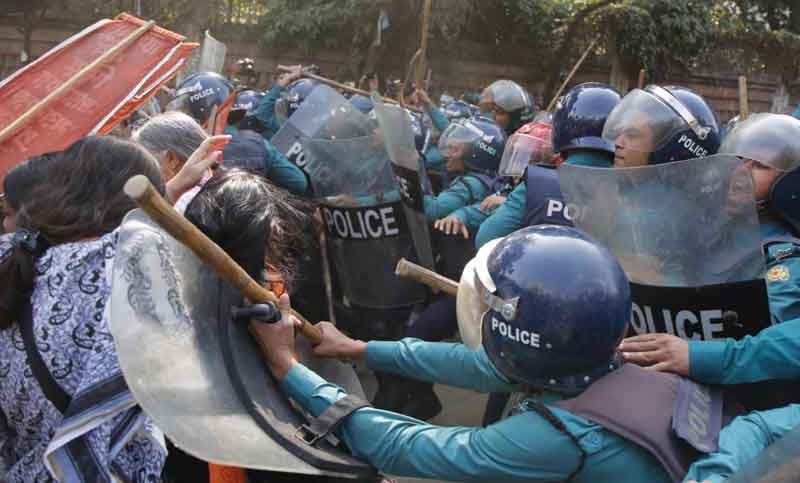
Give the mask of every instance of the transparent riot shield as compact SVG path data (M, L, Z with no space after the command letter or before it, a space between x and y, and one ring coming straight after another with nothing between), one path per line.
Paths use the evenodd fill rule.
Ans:
M409 306L424 300L426 290L419 284L394 276L394 270L398 260L403 257L416 259L411 233L401 200L400 192L383 141L376 135L341 140L313 139L304 141L309 177L315 194L320 199L329 248L341 291L348 302L362 307L379 309Z
M368 117L357 109L337 91L326 85L318 85L273 137L270 142L293 163L306 172L306 161L303 149L303 140L312 138L333 139L344 139L368 135L371 131Z
M298 429L307 422L306 417L288 400L276 381L272 379L246 323L232 319L232 308L243 304L242 296L203 264L191 251L164 231L139 209L127 215L119 231L119 244L114 260L110 306L111 327L122 371L132 394L143 409L178 447L202 460L225 465L292 473L364 478L375 471L330 440L310 446L297 436ZM362 397L364 393L351 366L337 362L316 358L307 342L299 338L297 349L301 361L327 379Z
M423 182L425 174L424 166L415 145L415 136L409 115L406 110L399 106L383 103L376 92L373 96L374 110L378 119L380 134L389 156L395 176L400 187L401 199L420 264L430 269L434 269L434 259L427 219L424 209L424 199Z
M737 338L757 332L770 323L763 273L765 265L761 250L761 236L750 174L738 157L717 155L709 157L643 167L610 169L563 165L559 170L561 189L577 226L611 249L620 261L631 282L633 303L632 329L637 333L667 332L689 339Z

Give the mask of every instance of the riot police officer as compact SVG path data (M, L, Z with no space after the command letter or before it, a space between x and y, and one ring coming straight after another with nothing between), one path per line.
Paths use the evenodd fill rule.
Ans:
M277 81L267 93L257 107L254 116L263 126L265 138L271 139L280 128L282 123L292 114L319 83L310 79L302 79L303 69L299 64L291 67L290 71L280 76Z
M553 116L552 143L554 152L559 153L566 163L609 168L614 146L602 138L603 127L608 116L621 99L619 93L609 85L598 83L585 83L574 87L558 102ZM529 169L526 173L524 182L519 184L504 203L486 220L482 223L476 237L476 246L480 247L490 240L504 236L522 227L543 223L570 224L566 205L560 192L556 172L552 169L541 167ZM537 189L528 190L529 181Z
M533 120L536 110L534 101L530 94L523 87L511 80L498 80L485 88L480 97L479 106L482 114L493 117L509 136L523 125Z
M307 411L326 420L335 413L350 415L337 419L336 431L352 452L383 471L399 475L461 481L492 481L522 479L529 481L679 481L697 454L713 451L721 423L712 416L713 411L702 410L692 414L692 420L705 428L685 440L678 436L684 429L682 404L695 397L709 397L712 408L722 401L705 387L674 376L659 374L630 365L620 366L614 350L626 329L631 310L628 281L616 259L603 247L573 227L543 226L527 228L484 247L464 271L459 290L460 324L465 345L421 342L410 338L397 342L364 342L346 338L330 324L322 323L323 341L314 351L322 356L365 360L368 367L482 391L516 391L520 393L507 418L486 428L441 428L399 415L362 406L348 398L342 389L325 381L294 359L292 325L288 312L280 324L255 326L269 366L289 396ZM282 299L282 309L288 310L288 299ZM327 411L338 400L334 413Z
M790 116L774 114L757 114L737 125L720 147L720 153L735 155L745 160L745 166L752 174L754 195L759 209L759 219L766 263L765 279L772 325L753 336L740 340L688 341L666 334L646 334L626 339L620 348L628 361L688 376L703 382L717 384L736 384L770 380L788 380L783 387L760 391L755 407L774 407L798 400L798 394L789 380L800 377L800 346L796 335L799 322L796 302L800 293L798 278L800 271L800 242L796 239L800 215L795 200L800 184L800 121Z

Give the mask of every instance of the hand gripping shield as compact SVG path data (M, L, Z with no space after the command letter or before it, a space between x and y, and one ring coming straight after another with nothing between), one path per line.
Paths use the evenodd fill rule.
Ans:
M262 361L258 347L249 334L246 323L233 320L231 309L243 304L241 295L209 269L187 248L167 234L139 209L128 214L120 229L118 251L114 260L112 291L110 302L111 326L124 376L135 398L146 412L177 446L200 459L219 464L282 472L355 478L373 476L374 470L325 438L309 446L298 431L307 419L284 395ZM343 387L350 393L364 397L364 393L351 367L335 361L315 359L304 340L298 340L298 354L304 363L326 379Z

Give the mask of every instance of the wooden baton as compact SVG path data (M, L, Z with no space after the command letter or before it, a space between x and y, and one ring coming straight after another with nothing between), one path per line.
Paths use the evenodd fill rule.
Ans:
M404 258L400 258L396 267L395 274L399 276L409 278L417 281L431 288L439 290L452 296L456 296L458 292L458 283L433 271L421 266L408 261Z
M749 104L748 93L747 78L744 76L739 76L738 80L739 88L740 119L741 122L747 119L749 115Z
M575 64L570 72L564 80L549 104L546 110L548 112L552 112L553 108L555 107L556 103L564 90L585 60L600 38L598 35L592 42Z
M164 230L187 247L222 278L239 290L244 296L254 303L278 303L278 297L273 293L259 284L221 248L178 212L157 192L148 178L142 175L137 175L127 180L123 191ZM322 332L296 311L292 310L292 314L302 323L297 329L315 345L322 341Z
M303 72L302 76L311 79L316 80L321 83L328 85L334 88L369 97L372 96L370 92L338 82L334 80L310 73ZM277 69L282 72L291 72L292 68L284 65L278 65ZM393 103L391 104L402 105L399 101L387 97L383 98L384 102ZM409 106L406 108L422 113L422 110L418 108Z

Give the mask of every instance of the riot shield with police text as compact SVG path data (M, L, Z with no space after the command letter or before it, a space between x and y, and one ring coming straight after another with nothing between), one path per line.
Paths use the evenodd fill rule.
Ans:
M761 236L750 174L738 157L717 155L685 161L633 168L597 168L563 165L559 168L561 188L576 225L612 250L630 278L633 303L632 329L635 333L666 332L688 339L740 338L757 332L771 323L763 275L765 264L761 251Z
M305 156L303 150L303 141L311 138L334 139L342 139L367 135L370 131L368 118L337 91L325 85L318 85L271 139L272 144L294 164L307 173Z
M308 171L314 193L323 205L322 210L331 256L341 291L349 302L362 307L380 309L410 306L425 299L425 289L417 283L394 276L394 268L401 257L411 257L416 259L410 229L401 200L400 192L383 142L376 133L371 136L335 140L325 139L309 139L304 142Z
M379 124L380 133L392 164L392 168L397 180L406 217L420 264L430 269L434 269L434 259L427 219L424 208L424 195L423 186L424 166L415 144L415 137L408 111L399 106L383 103L379 95L374 92L373 97L374 108Z
M114 259L110 305L111 328L124 377L137 402L177 446L200 459L218 464L291 473L338 476L351 478L364 477L375 473L370 466L352 457L334 441L328 439L309 446L298 435L298 430L306 421L306 416L288 400L262 360L259 348L249 333L247 321L234 320L232 308L243 305L242 296L203 264L191 251L164 231L139 209L126 217L119 231L118 249ZM298 353L303 363L327 379L362 397L364 393L352 368L336 361L316 359L306 341L298 339Z

